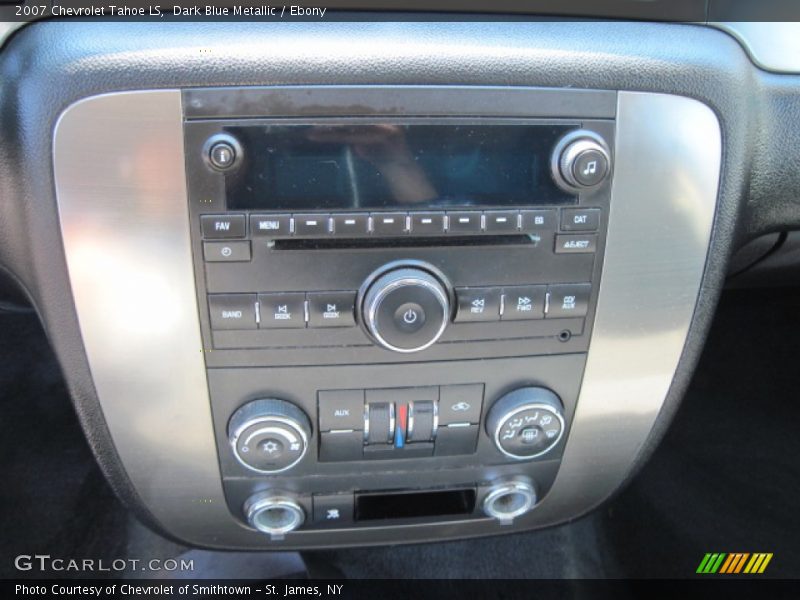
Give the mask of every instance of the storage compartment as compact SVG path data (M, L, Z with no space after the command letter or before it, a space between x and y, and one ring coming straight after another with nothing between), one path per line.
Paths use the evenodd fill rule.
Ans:
M368 521L398 519L421 519L432 517L471 515L475 507L476 493L474 489L402 492L375 494L356 494L355 521Z

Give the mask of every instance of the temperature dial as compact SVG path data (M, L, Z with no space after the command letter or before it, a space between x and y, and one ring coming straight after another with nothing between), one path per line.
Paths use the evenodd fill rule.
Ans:
M279 399L260 399L248 403L238 409L230 419L228 430L230 445L237 460L248 469L261 473L276 473L290 469L301 460L307 451L311 428L309 420L302 410L290 403Z
M542 456L554 448L561 439L565 428L562 405L557 395L548 389L539 387L528 387L515 390L502 397L492 406L487 419L487 433L493 440L499 451L509 457L520 460L524 460Z

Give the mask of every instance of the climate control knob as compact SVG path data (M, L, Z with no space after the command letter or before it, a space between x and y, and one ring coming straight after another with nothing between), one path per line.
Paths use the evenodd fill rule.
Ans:
M487 434L491 437L499 451L509 457L519 460L526 460L541 456L552 450L562 438L565 428L561 401L555 393L543 387L525 387L513 391L503 396L491 407L487 420Z
M229 442L235 457L246 468L261 473L276 473L287 470L299 462L307 452L311 433L311 425L305 413L294 405L283 400L269 398L252 401L239 408L231 417L228 427Z
M565 136L557 145L554 152L552 162L553 177L560 187L571 192L589 190L598 186L606 179L611 170L611 162L610 153L606 144L597 134L589 131L576 131Z
M411 353L427 349L440 338L448 324L451 310L448 291L444 284L429 271L414 266L402 266L384 273L373 280L365 290L361 304L361 320L368 333L378 344L390 350L403 353Z

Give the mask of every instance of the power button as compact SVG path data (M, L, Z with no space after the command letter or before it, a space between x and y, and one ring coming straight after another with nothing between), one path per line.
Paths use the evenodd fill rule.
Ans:
M363 292L363 299L359 303L361 309L360 320L373 340L385 348L397 352L414 352L424 350L436 342L444 331L449 321L450 309L448 288L433 274L416 266L400 266L377 277Z
M409 333L413 333L420 330L424 326L426 319L424 308L419 304L412 302L407 302L398 307L395 313L394 318L397 328Z

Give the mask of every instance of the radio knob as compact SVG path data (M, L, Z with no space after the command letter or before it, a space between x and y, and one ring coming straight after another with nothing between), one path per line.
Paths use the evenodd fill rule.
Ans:
M555 447L562 438L565 428L561 401L555 393L543 387L527 387L515 390L501 397L490 409L487 420L487 434L491 437L499 451L509 457L520 460L525 460L544 455Z
M439 279L426 270L414 267L401 267L380 275L367 288L361 303L361 321L369 334L378 344L390 350L403 353L417 352L428 348L440 338L448 324L450 316L450 301L447 289Z
M299 462L307 452L311 430L309 419L302 410L288 402L272 398L252 401L239 408L231 417L228 428L229 441L233 452L237 460L248 469L261 473L276 473L287 470Z
M586 131L578 131L569 134L563 138L556 147L553 158L553 174L556 181L561 187L571 192L586 190L599 186L609 175L611 168L611 161L609 151L605 143L596 134Z

